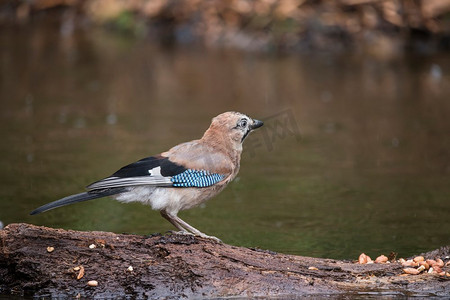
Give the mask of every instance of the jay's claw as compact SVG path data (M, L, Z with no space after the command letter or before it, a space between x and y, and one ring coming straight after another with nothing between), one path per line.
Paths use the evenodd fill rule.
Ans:
M222 240L221 240L218 238L214 236L209 236L205 234L201 233L201 235L197 235L200 237L212 240L217 243L223 244L221 243L223 243Z

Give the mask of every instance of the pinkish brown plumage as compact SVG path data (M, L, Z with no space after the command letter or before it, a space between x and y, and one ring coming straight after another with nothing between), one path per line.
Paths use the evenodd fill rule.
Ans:
M124 167L105 179L95 182L87 187L87 192L69 196L37 208L30 214L37 214L58 207L74 203L103 197L110 196L121 202L139 202L150 205L178 229L184 232L215 239L206 235L180 219L177 215L179 211L191 208L200 204L215 196L227 186L236 176L239 170L243 141L251 131L262 126L262 122L237 112L226 112L215 117L201 139L195 140L178 145L158 155L145 158Z

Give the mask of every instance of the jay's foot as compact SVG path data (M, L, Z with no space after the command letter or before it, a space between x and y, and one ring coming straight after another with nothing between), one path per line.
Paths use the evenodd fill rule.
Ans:
M222 244L223 242L218 238L214 236L209 236L203 233L198 234L197 236L208 239L213 240L215 242Z
M223 243L220 239L214 236L210 236L200 232L195 234L187 231L168 231L172 234L185 235L190 235L199 237L212 240L215 242L219 243Z
M196 236L192 233L187 231L182 230L178 231L170 230L168 231L170 234L179 235L185 235Z

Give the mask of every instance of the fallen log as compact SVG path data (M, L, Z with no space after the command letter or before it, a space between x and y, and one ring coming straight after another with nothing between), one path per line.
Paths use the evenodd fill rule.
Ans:
M355 262L280 254L269 251L232 246L189 235L172 234L145 236L118 234L107 232L83 232L42 227L26 224L11 224L0 231L0 294L15 294L44 297L125 297L142 298L219 297L234 296L245 297L268 296L285 296L351 294L389 294L450 296L450 276L435 274L405 275L401 263L377 264L359 264ZM447 263L450 247L447 246L423 255L434 259L441 258ZM449 271L449 266L443 266L444 270Z

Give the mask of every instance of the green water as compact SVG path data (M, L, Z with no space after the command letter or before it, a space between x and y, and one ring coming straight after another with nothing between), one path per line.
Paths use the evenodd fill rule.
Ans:
M121 204L110 199L96 200L58 209L33 217L27 214L37 206L83 190L87 184L109 175L125 164L164 151L178 143L201 137L213 116L228 110L237 110L266 121L266 126L246 139L239 177L221 194L201 207L179 213L182 218L205 233L219 237L227 243L309 256L354 259L362 252L375 256L393 251L404 257L450 244L450 55L408 56L380 60L362 55L307 54L278 56L205 49L194 47L164 48L154 43L90 29L66 36L53 26L35 25L0 29L0 132L2 139L0 147L0 219L4 224L19 222L78 230L95 230L147 234L172 230L172 226L156 212L140 204Z

